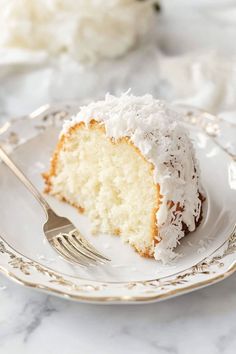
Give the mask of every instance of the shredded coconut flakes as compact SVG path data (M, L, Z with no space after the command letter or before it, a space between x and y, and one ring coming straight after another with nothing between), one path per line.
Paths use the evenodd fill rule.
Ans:
M153 176L154 182L160 186L161 203L156 215L157 219L158 233L156 236L160 241L155 247L154 257L165 264L179 256L174 251L180 240L185 234L183 228L184 223L190 231L194 231L201 212L201 202L199 198L199 191L203 194L199 179L199 169L192 143L185 128L178 121L178 117L177 113L170 109L166 103L155 99L149 94L139 97L132 95L127 92L118 97L107 94L104 101L91 102L88 106L81 107L80 112L64 123L62 134L66 134L69 128L80 122L87 124L93 119L104 124L106 131L106 135L111 138L116 139L123 137L128 137L141 152L145 158L153 164L155 168Z

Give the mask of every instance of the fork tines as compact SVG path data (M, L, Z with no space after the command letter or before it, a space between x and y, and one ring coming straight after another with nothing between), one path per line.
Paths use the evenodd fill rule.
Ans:
M105 264L110 260L101 254L81 235L76 228L68 233L62 233L53 237L50 242L51 242L57 251L61 256L65 258L69 261L86 267L92 265L96 265L97 263L101 264Z

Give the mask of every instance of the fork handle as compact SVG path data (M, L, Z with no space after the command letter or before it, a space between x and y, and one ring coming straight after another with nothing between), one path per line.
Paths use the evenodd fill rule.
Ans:
M48 214L48 210L52 208L50 206L47 202L36 188L25 175L16 165L3 149L0 145L0 157L2 160L17 177L34 196L39 202L43 208L46 214L47 216Z

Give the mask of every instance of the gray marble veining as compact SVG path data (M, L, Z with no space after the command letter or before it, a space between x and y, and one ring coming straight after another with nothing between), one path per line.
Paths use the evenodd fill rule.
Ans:
M224 353L229 354L234 353L236 341L236 326L234 321L236 313L236 301L235 294L236 288L235 275L223 282L205 289L160 303L145 305L112 306L81 304L70 302L23 288L7 280L3 280L7 288L1 295L0 334L0 352L5 354L20 353L66 353L112 353L119 354L124 353L175 354Z
M82 304L71 302L44 294L18 285L0 275L0 354L122 354L126 353L149 354L234 354L236 345L236 274L218 284L193 293L158 303L136 306L110 306ZM126 56L111 63L100 63L96 69L92 68L83 71L78 65L68 70L66 61L57 70L52 66L36 66L28 76L23 70L3 79L0 75L0 107L1 121L9 117L27 113L48 101L73 100L101 96L107 91L115 93L131 88L137 94L149 92L157 96L172 99L176 98L176 89L164 75L164 68L157 54L156 43L143 45L142 50L137 49ZM166 0L163 16L159 21L159 45L162 51L171 55L202 49L220 49L226 54L233 55L232 38L235 38L236 26L230 19L230 6L235 14L234 1L214 1L215 8L212 1L192 1L190 6L188 1ZM233 99L228 98L227 103L231 110L235 109ZM37 83L37 89L32 93L32 82ZM191 24L189 32L186 28ZM129 60L128 70L126 64ZM220 101L218 93L216 98Z

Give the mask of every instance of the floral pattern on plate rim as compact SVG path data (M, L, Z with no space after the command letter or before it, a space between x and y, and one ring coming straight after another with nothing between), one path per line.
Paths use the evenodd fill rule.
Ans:
M115 302L134 302L155 301L163 299L193 290L216 282L225 278L236 271L236 226L234 228L224 243L208 257L184 271L159 279L145 281L125 282L116 283L108 282L102 282L87 280L61 274L45 266L22 255L14 249L5 241L3 237L0 237L0 271L19 283L31 287L43 290L63 297L81 301L110 303ZM4 124L0 129L0 134L1 142L7 151L11 151L18 146L42 132L49 126L60 126L63 120L67 118L79 108L79 104L73 104L46 105L33 112L28 116L13 120ZM217 117L192 107L183 106L179 108L184 112L184 122L198 127L221 148L232 160L236 161L236 156L230 152L216 140L220 127L221 120ZM21 120L31 120L30 127L27 132L18 133L15 128Z

